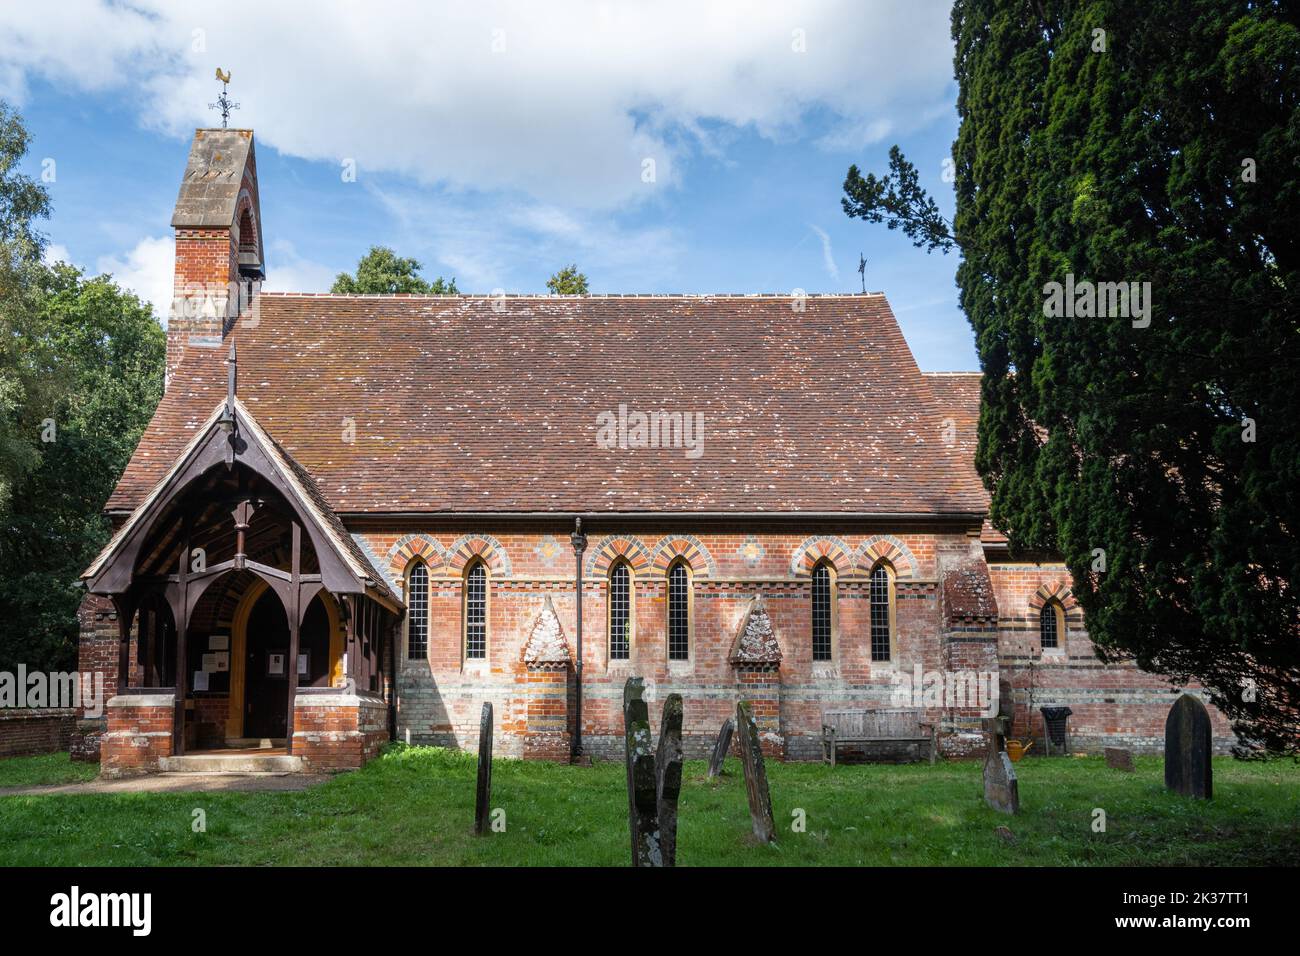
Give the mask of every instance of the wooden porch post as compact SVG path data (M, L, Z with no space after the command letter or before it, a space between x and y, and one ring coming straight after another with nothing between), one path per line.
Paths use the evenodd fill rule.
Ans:
M119 651L118 674L116 689L116 694L124 694L129 686L130 656L130 632L132 620L134 616L134 604L128 593L113 597L113 601L117 614L119 633Z
M288 610L289 628L289 656L288 707L286 725L286 753L292 755L295 717L295 706L298 683L298 667L301 589L301 525L295 520L292 525L290 606Z
M188 563L190 555L190 519L188 515L184 518L184 528L179 562L178 577L179 605L181 610L180 619L176 622L177 640L175 687L175 715L173 733L173 755L180 756L185 753L186 691L188 624L191 612L188 587Z

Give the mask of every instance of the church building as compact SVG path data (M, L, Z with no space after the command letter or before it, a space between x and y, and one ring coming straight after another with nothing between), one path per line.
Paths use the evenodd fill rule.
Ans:
M113 774L193 767L205 755L260 755L293 770L358 768L390 740L473 748L483 702L494 704L497 754L558 760L623 755L622 691L629 676L643 677L650 702L682 694L686 756L703 756L739 700L752 701L766 751L785 760L821 759L826 712L910 708L935 727L942 756L977 752L982 717L1003 713L1016 737L1042 739L1042 706L1067 707L1071 749L1118 745L1158 750L1175 688L1131 665L1098 660L1063 564L1052 555L1015 555L987 520L989 498L972 464L981 388L978 373L921 373L884 295L499 295L386 296L268 293L254 140L251 130L196 130L175 210L175 300L167 331L167 390L106 507L116 534L82 577L80 669L105 675L107 707L79 721L73 750ZM1213 710L1218 739L1229 733Z

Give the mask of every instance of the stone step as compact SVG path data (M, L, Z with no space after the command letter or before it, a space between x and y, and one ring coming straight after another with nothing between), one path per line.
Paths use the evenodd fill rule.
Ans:
M280 754L276 755L266 755L254 753L240 754L196 754L159 758L159 771L167 773L290 773L302 771L303 767L301 757Z

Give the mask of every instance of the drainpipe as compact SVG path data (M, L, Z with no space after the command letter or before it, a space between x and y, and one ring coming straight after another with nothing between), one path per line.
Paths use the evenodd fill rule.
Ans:
M582 575L583 556L587 546L587 538L582 529L582 519L575 516L575 528L570 537L575 556L576 643L575 675L576 679L575 698L575 731L572 743L572 759L576 762L582 755L582 744L583 654Z

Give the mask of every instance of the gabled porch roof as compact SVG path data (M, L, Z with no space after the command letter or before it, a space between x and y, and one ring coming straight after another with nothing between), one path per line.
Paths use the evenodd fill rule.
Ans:
M346 530L341 521L325 501L310 474L270 437L236 396L218 403L175 460L81 576L91 593L121 594L131 586L140 549L161 515L195 482L223 464L230 469L236 464L249 468L271 484L295 511L318 556L323 586L337 594L366 594L393 609L401 609L401 601ZM234 429L228 432L221 419L228 406L233 412Z

